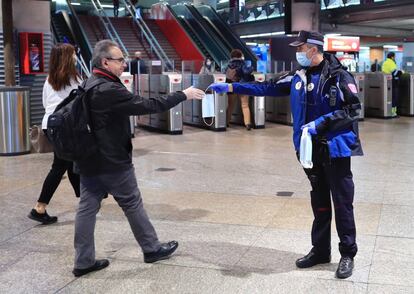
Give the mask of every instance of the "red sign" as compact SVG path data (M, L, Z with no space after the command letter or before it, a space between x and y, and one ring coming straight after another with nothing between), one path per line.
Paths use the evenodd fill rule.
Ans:
M326 46L325 51L341 52L358 52L360 47L360 41L359 37L349 37L337 36L335 37L326 37L325 41Z

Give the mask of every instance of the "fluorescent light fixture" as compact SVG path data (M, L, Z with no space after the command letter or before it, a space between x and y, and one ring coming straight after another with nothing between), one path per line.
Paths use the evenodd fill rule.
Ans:
M369 50L370 48L371 47L364 46L360 46L360 50Z
M240 36L240 38L248 38L263 37L279 35L284 35L285 33L284 31L281 31L277 32L263 33L259 34L245 35Z
M113 5L103 4L102 3L101 7L106 8L113 8L114 6Z
M120 10L118 11L122 11L126 9L123 7L118 9Z
M398 46L394 45L384 45L383 48L390 49L398 49Z
M81 4L82 3L71 2L71 5L80 6Z
M254 42L246 42L246 45L255 46L258 44Z
M330 34L325 34L325 37L330 37L341 36L341 34L339 33L328 33Z
M220 4L229 2L229 0L220 0L218 3Z

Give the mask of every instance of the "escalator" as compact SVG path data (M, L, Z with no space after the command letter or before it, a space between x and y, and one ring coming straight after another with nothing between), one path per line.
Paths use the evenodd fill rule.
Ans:
M206 57L211 57L218 66L223 61L227 61L230 57L230 52L228 49L224 48L220 41L203 25L203 20L198 13L194 15L190 7L186 5L182 5L178 4L180 5L169 6L170 11L172 12L181 25L187 32L191 37L196 44L199 49Z
M73 45L77 48L77 52L79 59L83 61L84 66L89 65L90 61L92 57L92 50L90 44L75 12L71 4L69 2L67 5L67 11L63 10L56 12L52 12L51 19L52 30L56 40L62 43L69 43Z
M257 68L256 67L257 60L256 56L240 38L236 35L228 24L224 21L222 19L212 7L205 5L198 6L193 6L193 9L197 11L204 19L206 24L210 27L210 30L214 32L219 39L226 43L226 47L231 49L240 49L243 53L246 60L251 60L253 67Z

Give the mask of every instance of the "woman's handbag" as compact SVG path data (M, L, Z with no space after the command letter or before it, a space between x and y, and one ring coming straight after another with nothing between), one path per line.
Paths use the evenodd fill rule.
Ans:
M30 134L31 148L32 152L39 153L44 153L53 152L53 147L49 141L46 135L43 131L41 127L34 125L30 130Z

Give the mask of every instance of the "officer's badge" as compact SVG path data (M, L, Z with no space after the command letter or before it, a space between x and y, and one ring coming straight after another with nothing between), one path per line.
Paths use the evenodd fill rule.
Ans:
M296 83L295 88L297 90L299 90L301 87L302 83L300 81Z
M307 91L311 92L314 88L314 84L313 83L309 83L307 86Z

